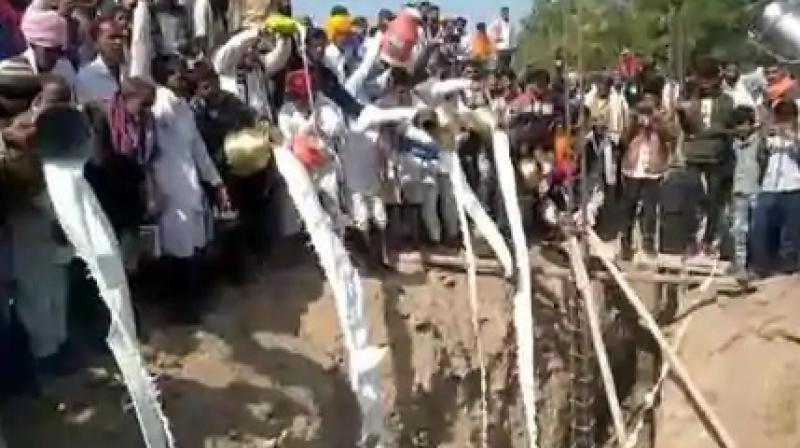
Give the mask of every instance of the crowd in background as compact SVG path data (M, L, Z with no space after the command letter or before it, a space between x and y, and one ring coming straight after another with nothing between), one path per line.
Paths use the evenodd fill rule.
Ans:
M648 257L667 252L685 256L726 254L733 260L731 274L744 282L779 269L796 272L800 253L800 159L796 79L776 65L741 77L736 65L697 56L690 77L673 77L626 49L605 73L580 74L569 69L563 49L555 52L555 65L528 63L515 54L516 29L506 7L493 22L471 24L463 17L444 17L438 7L427 2L380 10L374 19L352 16L344 6L335 6L321 24L292 10L289 0L275 0L252 21L250 4L215 0L160 0L101 4L71 0L0 0L0 306L0 392L12 393L64 371L74 354L73 313L89 333L103 334L105 318L95 305L97 293L59 228L45 188L35 140L38 116L54 108L78 108L94 134L94 145L83 170L114 230L134 287L142 271L155 271L163 290L157 291L177 321L198 322L198 301L208 289L209 272L221 270L234 281L259 268L273 241L303 233L270 151L249 149L242 141L287 146L307 170L335 227L362 267L389 267L391 253L403 245L458 246L460 239L454 195L440 152L454 150L472 189L502 229L508 231L495 173L491 131L498 127L507 131L529 231L537 238L554 238L564 216L595 226L610 239L621 238L621 259L630 260L638 249Z

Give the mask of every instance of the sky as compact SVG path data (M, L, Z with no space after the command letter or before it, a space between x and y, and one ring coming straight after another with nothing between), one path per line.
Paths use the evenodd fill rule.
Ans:
M490 0L433 0L441 7L443 15L463 16L467 17L472 25L480 21L491 22L498 14L501 6L508 6L511 10L512 20L517 21L527 15L533 4L533 0L502 0L498 2ZM318 22L324 19L332 7L337 4L345 5L353 15L362 15L370 19L374 18L380 8L398 9L401 4L408 2L403 0L292 0L294 12L298 15L311 15Z

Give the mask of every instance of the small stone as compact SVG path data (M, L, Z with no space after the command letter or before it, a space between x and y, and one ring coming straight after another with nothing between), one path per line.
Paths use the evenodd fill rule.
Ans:
M444 275L440 277L440 281L442 285L449 289L451 289L455 288L456 284L457 284L456 279L450 276L449 276Z
M267 422L273 419L275 414L275 407L272 403L268 402L253 404L248 406L250 414L257 420L263 422Z
M307 417L303 415L296 415L292 421L292 426L291 430L292 434L296 437L305 437L308 431L309 427L309 422Z
M754 298L755 303L760 306L765 306L770 305L771 301L767 296L759 294L761 295L759 295L755 297Z
M230 440L239 442L244 440L243 436L242 435L237 429L233 428L228 431L227 435Z
M417 332L424 333L431 331L432 327L432 325L429 321L425 320L421 320L417 322L416 322L414 326L414 327Z
M86 424L95 416L96 412L93 408L83 405L82 405L68 416L67 420L70 424L77 425L82 425Z
M109 385L113 387L121 388L125 387L125 382L123 377L121 373L118 372L113 374L110 380Z
M91 388L96 388L105 386L109 385L113 378L109 370L103 367L91 367L87 369L87 386Z

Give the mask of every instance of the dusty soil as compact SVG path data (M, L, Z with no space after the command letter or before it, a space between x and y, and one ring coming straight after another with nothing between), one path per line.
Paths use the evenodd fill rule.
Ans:
M343 355L332 295L308 253L296 260L281 259L262 269L259 277L243 288L222 288L216 293L217 305L200 327L175 327L146 317L144 326L150 329L144 352L163 392L164 405L180 447L196 448L293 447L354 448L359 426L358 411L342 370ZM376 344L390 348L383 365L383 395L386 419L399 447L471 447L478 436L479 380L464 274L420 269L414 272L369 277L364 280L371 336ZM50 384L42 398L17 400L4 410L4 425L10 448L46 447L51 448L140 448L142 444L134 416L110 359L99 358L91 369ZM521 414L513 366L513 330L506 281L486 275L479 279L481 337L489 371L491 448L522 446ZM559 368L557 363L546 363L542 375L550 379ZM541 418L556 421L561 417L556 409ZM561 434L542 435L557 440Z
M180 448L262 448L269 447L354 448L360 422L354 399L343 373L343 354L332 295L307 248L287 249L261 269L258 277L242 288L218 288L214 307L197 328L166 325L155 312L145 310L143 327L148 330L143 350L163 392L164 404ZM463 273L411 265L394 274L367 275L364 281L372 342L390 349L382 367L385 424L397 438L392 445L400 448L477 447L479 428L479 372ZM768 280L753 294L705 304L696 312L680 355L741 448L800 448L800 315L795 304L800 278L787 277ZM77 375L51 383L41 398L16 400L3 409L3 425L11 448L140 448L142 444L137 425L111 359L98 356L89 368ZM567 325L566 287L562 280L535 278L535 300L540 448L568 447L570 408L570 332ZM515 347L507 282L493 275L479 277L479 318L489 374L490 448L525 447L514 355ZM657 414L656 448L715 448L679 389L669 381ZM606 321L606 336L618 380L632 367L629 343L617 344L613 341L648 340L645 334L615 334L629 326L618 319ZM638 402L640 394L619 383L625 409ZM597 423L601 433L608 422L603 420L604 405L598 388L595 404L601 409Z
M800 448L800 324L800 315L797 304L800 289L800 277L784 277L769 280L753 294L730 299L721 304L711 303L697 312L689 330L681 354L694 378L740 447L745 448ZM659 411L657 448L708 448L717 446L707 435L680 390L672 383L668 382Z

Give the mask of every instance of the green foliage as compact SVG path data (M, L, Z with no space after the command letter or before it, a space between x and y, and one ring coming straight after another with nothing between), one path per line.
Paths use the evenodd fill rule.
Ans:
M585 70L599 70L613 65L622 48L629 48L646 57L660 62L667 68L688 64L692 54L709 54L720 58L741 60L755 56L755 50L747 41L748 6L751 0L534 0L532 12L525 20L519 43L520 58L516 59L521 66L532 64L550 64L557 48L566 48L565 53L571 65L576 66L581 59Z

